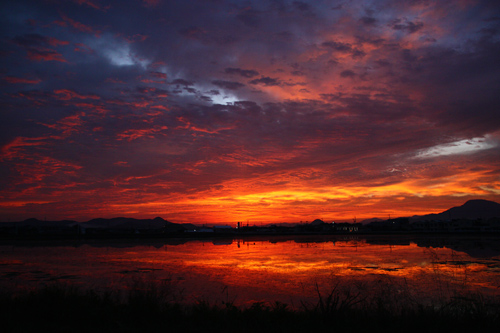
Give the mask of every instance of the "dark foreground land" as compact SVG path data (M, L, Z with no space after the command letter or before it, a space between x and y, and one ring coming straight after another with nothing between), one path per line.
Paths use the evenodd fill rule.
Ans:
M3 292L0 296L1 332L500 332L500 302L485 299L480 295L456 295L446 300L424 305L390 291L375 295L363 294L353 289L334 289L326 294L318 294L317 304L302 304L300 309L294 310L282 303L267 304L256 303L248 307L236 307L232 303L212 304L203 301L190 305L182 305L169 299L168 295L155 285L139 284L126 292L98 292L90 290L82 290L69 286L47 286L35 291L26 291L16 294Z

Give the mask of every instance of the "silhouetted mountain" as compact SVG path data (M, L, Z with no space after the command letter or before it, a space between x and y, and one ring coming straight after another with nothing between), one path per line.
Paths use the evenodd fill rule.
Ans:
M379 222L383 221L382 219L378 218L369 218L371 219L366 219L361 221L360 223L364 225L367 224L374 222Z
M313 226L321 225L325 223L323 220L319 219L316 219L309 224Z
M120 217L107 219L103 218L92 219L86 222L78 222L70 220L51 221L41 220L34 218L30 218L23 221L13 222L2 222L3 227L9 226L41 228L54 227L72 227L78 225L84 228L107 229L166 229L167 231L174 230L190 229L195 226L191 224L179 224L170 222L160 217L157 217L153 219L140 219Z
M441 220L464 219L488 219L494 217L500 217L500 204L492 201L477 199L475 200L469 200L461 206L451 208L441 213L435 214L431 214L420 216L414 216L410 218L411 222L427 220Z
M74 225L77 221L67 220L55 221L39 220L35 218L30 218L23 221L15 222L6 222L2 223L4 226L9 225L16 225L22 227L46 227L57 226L62 227Z
M81 227L87 228L123 230L128 229L143 229L147 230L158 229L163 229L167 231L179 231L189 229L193 226L189 224L179 224L170 222L160 217L157 217L153 219L137 219L133 218L117 217L118 218L105 219L103 218L93 219L89 221L80 223Z
M101 218L93 219L87 222L81 223L81 226L88 228L101 228L124 229L157 229L164 228L169 222L164 220L160 218L150 219L139 219L120 217L108 219Z

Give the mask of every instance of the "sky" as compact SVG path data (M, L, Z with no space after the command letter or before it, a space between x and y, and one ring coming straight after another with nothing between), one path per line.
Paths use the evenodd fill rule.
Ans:
M68 219L83 221L98 217L164 218L172 222L225 223L304 222L319 218L328 221L419 215L440 212L474 198L500 202L500 6L497 1L463 0L452 1L348 0L337 1L139 0L6 0L0 6L0 221L14 221L33 217L50 220Z

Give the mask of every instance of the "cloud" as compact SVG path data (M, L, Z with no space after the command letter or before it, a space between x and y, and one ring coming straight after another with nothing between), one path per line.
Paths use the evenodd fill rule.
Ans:
M54 50L46 48L39 48L37 49L31 48L27 50L27 57L29 60L36 61L50 61L67 62L67 60L58 52Z
M196 39L203 39L206 33L204 30L198 27L192 27L194 26L187 28L186 28L179 31L180 34L187 38Z
M241 83L232 81L216 80L215 80L211 83L219 87L230 90L237 90L240 88L244 87L245 85Z
M357 75L356 74L354 71L350 70L345 70L340 73L340 75L341 77L346 78L350 77L351 78Z
M331 49L336 52L341 53L346 53L351 54L352 58L355 59L364 57L366 54L365 52L359 49L355 48L349 43L340 42L336 41L326 41L321 44L323 47Z
M52 61L67 62L67 60L63 57L61 53L49 47L49 46L53 47L70 45L68 41L63 41L53 37L49 37L34 33L28 33L30 34L19 35L10 40L15 44L22 47L26 50L28 59L34 61Z
M43 82L39 79L32 79L22 78L16 77L9 76L2 78L6 81L13 84L38 84L41 82Z
M150 72L150 75L156 78L161 79L165 79L167 78L167 74L166 73L158 72Z
M88 33L92 33L99 34L100 32L91 27L73 19L62 13L61 14L62 21L55 21L54 23L61 26L67 26L68 24L73 28L81 32Z
M247 26L254 28L255 28L260 24L261 20L261 16L262 12L258 10L254 9L250 7L249 7L242 9L236 16L236 18Z
M55 94L57 99L63 100L80 99L92 99L96 100L100 99L100 97L96 95L82 95L74 91L73 91L66 89L61 89L54 91Z
M157 7L159 4L160 6L161 0L142 0L142 1L144 5L144 6L152 8Z
M108 60L110 64L120 67L125 66L139 66L146 68L151 62L149 59L142 57L137 54L132 46L133 43L128 42L126 39L118 38L109 34L104 35L99 37L91 38L87 42L93 50Z
M157 134L162 132L168 129L168 127L166 126L157 126L153 128L137 129L129 129L117 135L119 141L125 139L129 141L136 140L143 137L150 138L154 138Z
M311 6L308 3L300 1L294 1L293 4L298 10L303 11L307 11L311 10Z
M261 76L263 77L249 81L249 83L255 85L274 86L280 85L280 83L279 79L275 78Z
M395 30L401 30L407 32L411 34L416 32L420 30L424 27L424 23L422 22L416 22L409 21L405 18L403 19L397 19L393 21L391 27Z
M259 73L257 71L253 70L247 70L239 68L225 68L225 70L224 70L226 74L237 75L247 78L251 78L259 75Z
M191 86L194 85L194 82L185 80L183 79L176 79L171 82L171 83L177 85Z
M360 18L360 20L364 25L369 26L375 26L377 21L378 20L372 17L363 16L365 17Z
M422 159L453 155L470 154L497 147L493 142L489 142L483 138L473 138L471 139L461 140L450 143L437 145L433 147L425 149L417 153L415 157Z
M332 41L322 42L322 46L326 47L331 48L336 51L343 52L349 52L353 49L352 48L351 44L347 43Z
M104 6L100 4L99 5L99 1L87 0L72 0L81 5L84 4L87 6L97 10L105 11L111 7L109 6Z
M62 45L69 45L69 41L63 41L53 37L49 37L38 34L29 33L31 34L26 34L17 36L11 41L20 46L27 47L27 48L32 47L52 46L55 47Z

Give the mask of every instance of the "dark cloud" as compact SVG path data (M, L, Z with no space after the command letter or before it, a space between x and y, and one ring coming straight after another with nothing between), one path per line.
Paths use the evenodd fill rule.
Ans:
M280 85L280 83L279 79L275 78L267 77L263 77L249 81L249 83L255 85L274 86Z
M353 47L352 44L348 43L341 42L335 41L326 41L321 44L323 47L331 49L335 51L335 52L346 53L350 53L353 59L360 58L364 57L366 54L365 52L359 49Z
M242 22L247 26L254 28L258 26L260 24L261 20L261 11L256 10L250 7L249 7L242 9L236 16L237 20L241 21Z
M49 45L49 38L46 37L39 34L26 34L21 36L17 36L11 40L11 41L20 46L26 47L41 46L45 46Z
M421 22L416 22L409 21L405 19L397 19L392 22L392 29L405 31L411 34L416 32L422 29L425 23Z
M237 82L233 81L215 80L211 83L219 87L226 89L232 90L236 90L245 86L244 84Z
M385 39L383 38L373 36L369 35L356 35L355 37L358 42L362 44L368 43L369 44L377 46L381 46L384 43Z
M215 96L220 95L220 91L218 90L211 90L205 93Z
M41 48L37 49L28 49L27 52L27 57L29 60L38 61L52 61L67 62L62 55L58 52L57 51L46 48Z
M350 52L352 49L352 45L348 43L339 42L335 41L326 41L328 42L323 42L321 45L324 47L330 48L336 51L343 52Z
M294 1L293 4L298 10L303 11L307 11L311 10L311 6L308 3L300 1Z
M375 26L377 21L377 19L370 17L365 16L361 18L360 21L361 22L365 25L370 26Z
M351 54L352 58L355 59L363 58L366 54L364 51L358 49L354 49Z
M340 73L341 78L342 77L345 78L349 77L353 77L356 76L355 72L351 70L345 70Z
M257 71L253 70L247 70L239 68L225 68L224 72L227 74L237 75L248 78L251 78L259 75L259 73Z
M183 36L187 38L196 39L203 39L206 33L204 30L198 27L189 27L179 31L179 33Z
M150 75L156 78L161 79L166 79L167 77L168 76L164 73L160 72L150 72Z
M194 85L194 82L183 79L176 79L172 81L171 84L187 86L190 86Z

